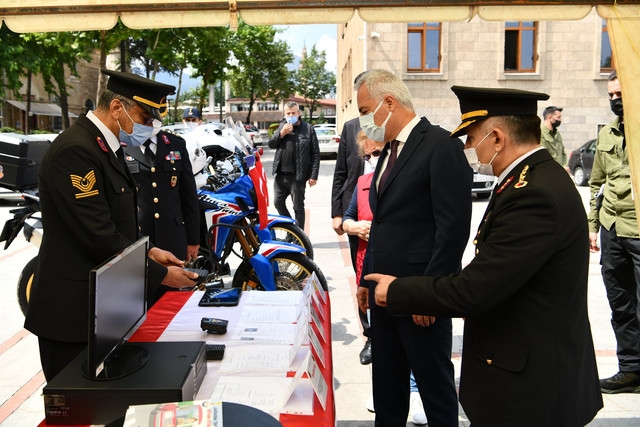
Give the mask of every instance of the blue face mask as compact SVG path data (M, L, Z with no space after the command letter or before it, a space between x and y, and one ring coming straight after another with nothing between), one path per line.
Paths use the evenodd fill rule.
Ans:
M118 124L120 128L119 137L120 142L124 142L129 146L138 147L143 145L154 133L154 126L148 126L136 123L135 123L124 108L124 111L128 118L132 121L133 125L133 131L130 135L124 131L118 121Z
M287 116L285 119L287 123L294 125L298 122L298 116L296 115L294 116Z

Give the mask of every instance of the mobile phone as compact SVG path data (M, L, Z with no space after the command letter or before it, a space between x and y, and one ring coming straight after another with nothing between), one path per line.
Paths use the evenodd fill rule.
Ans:
M239 302L241 292L241 288L222 289L218 288L207 288L200 300L198 306L236 306Z

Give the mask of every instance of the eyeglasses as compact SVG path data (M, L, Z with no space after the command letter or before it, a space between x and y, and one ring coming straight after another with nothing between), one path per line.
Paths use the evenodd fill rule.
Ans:
M372 157L379 157L381 153L381 150L377 149L375 149L369 154L364 155L363 158L365 161L369 161L371 158Z

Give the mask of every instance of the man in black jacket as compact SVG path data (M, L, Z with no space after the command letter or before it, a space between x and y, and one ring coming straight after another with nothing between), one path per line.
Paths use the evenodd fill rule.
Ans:
M39 187L44 233L34 277L34 282L24 327L38 336L41 361L45 377L48 382L86 347L88 338L89 294L89 272L103 262L132 244L138 237L136 214L136 190L134 181L126 166L121 145L125 140L131 145L144 142L154 120L160 120L167 109L166 96L174 91L174 87L146 79L132 74L102 70L111 77L99 99L97 109L79 117L77 122L56 138L44 157L39 169ZM183 263L169 252L154 247L149 250L149 272L148 295L154 293L161 283L176 288L194 286L196 274L187 272L181 267Z
M320 158L318 141L313 127L300 119L299 105L295 101L290 101L285 104L284 111L285 117L269 141L268 146L276 149L273 165L273 172L275 176L274 187L274 204L280 215L291 216L285 204L286 198L291 195L295 217L298 226L303 229L305 225L305 212L304 199L307 180L312 187L316 184L319 172Z

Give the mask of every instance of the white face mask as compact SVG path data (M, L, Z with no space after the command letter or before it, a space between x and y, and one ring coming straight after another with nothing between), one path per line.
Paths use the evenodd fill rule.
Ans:
M493 170L492 163L498 153L497 151L489 163L490 164L482 164L479 160L476 149L480 146L493 131L490 131L475 147L464 149L464 153L467 160L469 164L473 170L480 174L492 176L494 175Z
M200 123L191 121L192 122L185 122L186 127L190 130L192 130L198 127Z
M375 110L371 113L359 117L360 126L365 135L370 139L374 141L381 142L385 142L385 127L391 116L392 112L390 111L386 119L380 127L375 124L374 117L375 113L379 110L385 100L382 100Z

